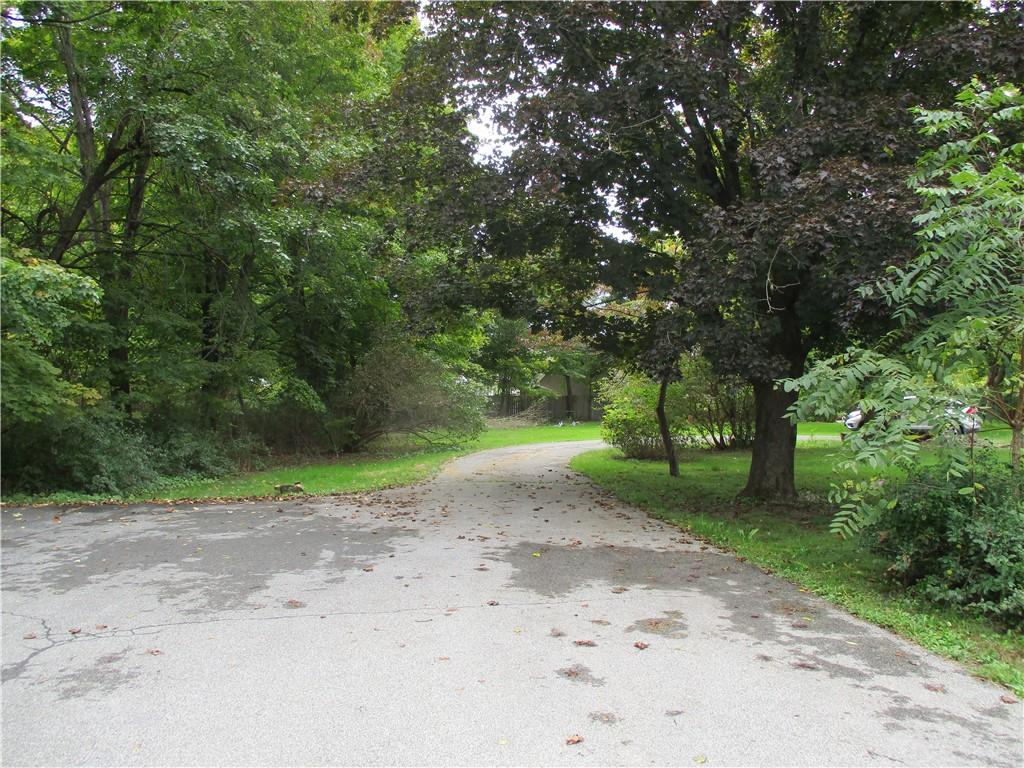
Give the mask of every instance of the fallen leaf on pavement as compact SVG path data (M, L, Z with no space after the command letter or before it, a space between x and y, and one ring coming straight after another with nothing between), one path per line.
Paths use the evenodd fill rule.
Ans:
M489 600L488 602L487 600L487 605L492 606L496 606L500 603L496 600Z
M594 647L597 645L595 641L587 639L588 640L575 640L574 645L582 647Z
M1004 703L1009 704L1013 704L1019 701L1011 695L1001 695L1000 700Z
M939 693L946 693L947 691L944 685L927 683L923 685L927 690Z
M573 745L581 743L585 739L581 736L577 734L569 737L566 741L566 745Z
M149 649L148 648L147 653L154 656L163 655L163 651L159 649Z
M108 628L107 625L103 624L96 624L95 627L96 630L104 630Z
M70 634L75 635L79 634L82 631L81 628L71 628L68 630Z
M620 594L628 591L628 588L623 586L616 586L611 589L611 593Z
M286 603L286 607L293 608L301 608L306 606L305 602L295 599L289 599Z
M694 757L694 762L698 764L703 764L707 762L707 757L702 754Z
M54 516L53 519L52 519L54 523L61 523L62 521L60 516Z
M549 633L551 637L563 637L567 634L561 630L553 627Z
M640 650L644 650L648 648L649 644L641 641L637 641L634 643L634 647Z
M365 572L371 572L374 570L373 566L367 566L369 567L364 567L362 570Z
M541 557L541 553L539 552L533 552L532 555L534 557Z
M28 633L23 636L23 639L29 640L38 638L36 637L38 636L34 633Z

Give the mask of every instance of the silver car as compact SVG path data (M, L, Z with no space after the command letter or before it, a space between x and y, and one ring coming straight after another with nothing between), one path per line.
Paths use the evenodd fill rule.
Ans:
M952 401L945 409L945 415L948 422L956 421L960 434L973 434L979 432L982 428L982 419L976 406L968 406L958 401ZM851 430L858 430L866 420L861 410L855 409L847 414L844 420L844 425ZM927 423L918 423L907 426L907 433L921 435L929 435L935 430L934 425ZM916 396L906 396L903 400L917 400Z

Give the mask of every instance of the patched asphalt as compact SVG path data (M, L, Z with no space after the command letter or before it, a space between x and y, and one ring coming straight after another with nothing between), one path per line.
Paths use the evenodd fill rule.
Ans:
M1024 765L1022 705L1001 700L1008 692L831 605L609 497L566 467L570 457L595 443L561 443L501 449L460 458L429 483L386 492L285 502L4 510L2 528L2 764L7 765L976 765Z

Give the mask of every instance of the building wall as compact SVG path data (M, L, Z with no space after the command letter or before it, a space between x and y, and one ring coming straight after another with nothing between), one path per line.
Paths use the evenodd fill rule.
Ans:
M556 421L592 421L601 419L600 403L595 403L592 384L588 381L574 378L570 379L571 397L568 403L566 397L566 376L558 374L546 374L537 384L553 392L558 396L549 400L549 406L552 419Z

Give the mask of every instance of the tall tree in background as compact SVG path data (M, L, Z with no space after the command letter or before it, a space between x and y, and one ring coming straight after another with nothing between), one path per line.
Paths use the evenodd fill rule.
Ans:
M599 285L618 299L644 294L690 308L687 337L706 351L721 372L743 374L755 387L757 431L745 495L779 500L794 496L795 427L785 417L796 395L775 388L776 379L800 375L811 349L828 349L855 335L869 335L889 321L880 303L863 300L852 288L913 254L912 197L904 183L921 143L906 109L915 103L939 103L981 66L992 72L1019 72L1024 42L1019 7L985 9L967 4L672 3L459 3L430 5L436 57L467 112L485 115L506 133L511 155L500 164L507 188L479 241L488 258L531 259L558 289L566 317L580 319ZM664 239L679 239L688 254L677 268L656 245ZM626 237L609 237L609 225L624 231Z

